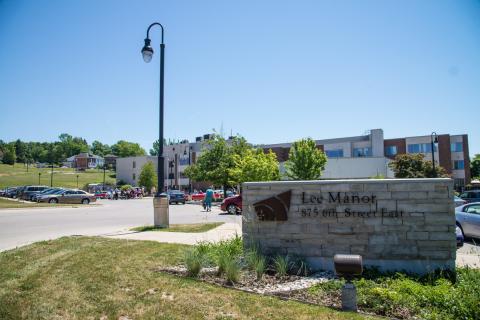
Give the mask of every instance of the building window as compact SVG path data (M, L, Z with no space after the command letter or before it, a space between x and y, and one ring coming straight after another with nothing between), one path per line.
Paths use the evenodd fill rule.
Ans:
M408 153L430 153L432 152L431 143L423 143L421 144L409 144L407 148ZM438 146L434 145L434 151L437 152L437 147Z
M451 143L451 152L463 152L463 143L459 142L455 142L457 143Z
M134 172L132 175L132 178L135 182L136 178L136 174Z
M179 158L179 165L187 165L189 164L189 160L188 156L183 156Z
M454 169L457 170L463 170L464 168L464 160L454 160Z
M136 167L136 161L133 161L132 166L135 170Z
M326 150L325 153L327 157L332 158L337 158L342 157L344 156L343 149L336 149L334 150Z
M394 156L396 155L398 151L397 150L397 146L393 145L391 146L387 146L385 150L386 155L389 156Z
M353 156L356 157L366 157L371 156L371 148L369 147L364 147L362 148L354 148L353 151Z

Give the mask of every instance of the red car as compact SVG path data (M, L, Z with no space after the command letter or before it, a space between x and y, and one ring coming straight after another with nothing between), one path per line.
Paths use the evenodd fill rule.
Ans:
M196 192L191 195L191 200L194 201L202 201L205 197L205 193L201 192Z
M241 213L242 209L242 197L241 195L237 195L235 196L229 197L223 200L221 204L221 210L227 212L231 214L237 214Z
M194 201L203 201L205 197L205 193L200 191L200 192L195 193L191 195L191 200ZM214 193L213 197L214 201L219 201L221 198L222 200L222 194L218 193L219 192L214 192Z

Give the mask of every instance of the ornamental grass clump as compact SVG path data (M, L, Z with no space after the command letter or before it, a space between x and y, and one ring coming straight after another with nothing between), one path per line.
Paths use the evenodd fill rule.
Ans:
M187 270L187 274L191 277L197 277L205 263L206 259L204 253L195 248L191 250L187 250L184 255L184 262Z
M277 255L273 260L273 265L276 272L277 277L285 277L288 273L290 269L291 265L291 261L289 256L288 255L284 256L280 255Z
M225 266L225 274L227 281L231 284L238 282L239 278L240 278L241 266L239 259L235 258L234 258L227 260Z
M267 266L265 257L261 256L257 256L254 267L254 270L256 274L257 280L261 280L266 270L266 266Z

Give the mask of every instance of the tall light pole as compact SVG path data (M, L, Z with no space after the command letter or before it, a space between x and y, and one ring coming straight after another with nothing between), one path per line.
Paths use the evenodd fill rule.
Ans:
M105 185L105 175L106 165L104 162L103 169L103 182L102 191L105 191L106 190Z
M53 161L51 164L51 181L50 182L52 188L53 186Z
M163 143L164 139L164 53L165 49L164 38L164 28L160 23L156 22L150 25L147 30L147 35L144 41L144 46L141 51L145 62L148 63L151 61L154 51L150 44L151 42L149 35L150 29L154 26L159 26L161 29L160 59L160 86L159 109L159 148L158 152L157 173L157 181L158 189L156 197L165 197L164 190L164 179L165 175L164 168L164 157L163 153L164 149Z
M39 172L38 175L38 185L40 185L41 172Z
M435 150L434 152L435 143L438 143L438 138L436 132L432 132L431 137L431 144L432 160L433 176L436 177L437 177L437 174L435 166Z
M76 177L77 181L76 179L77 185L77 190L79 187L79 176L77 173Z
M148 27L146 37L144 40L144 45L141 51L145 62L150 62L152 58L154 51L150 44L151 42L149 35L150 29L154 26L159 26L161 30L160 59L160 73L159 106L159 144L157 166L157 187L158 185L157 193L153 199L154 209L154 225L158 227L169 227L169 201L165 192L165 170L164 147L164 57L165 53L164 34L164 28L159 22L154 22Z
M191 166L191 152L192 148L191 146L187 146L185 149L184 154L184 156L186 156L187 150L188 147L188 165ZM192 191L192 186L190 178L189 179L189 192L191 195Z

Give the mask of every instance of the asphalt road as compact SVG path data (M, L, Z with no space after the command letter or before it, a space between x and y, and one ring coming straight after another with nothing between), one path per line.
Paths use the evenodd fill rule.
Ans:
M79 206L75 208L65 208L59 207L55 208L5 209L0 210L0 251L6 250L38 241L53 239L64 236L77 235L106 235L128 229L132 227L146 225L153 225L153 202L151 197L146 199L120 200L115 201L109 200L99 200L99 205L85 206ZM241 216L223 214L218 207L213 207L211 212L205 212L201 206L196 204L188 204L184 205L170 205L170 224L180 224L214 222L224 222L241 223Z

